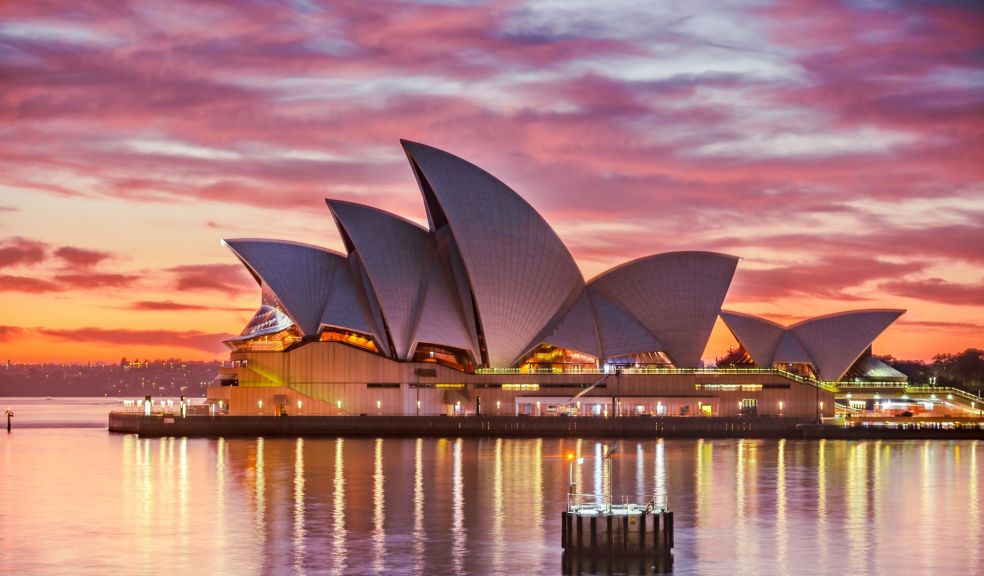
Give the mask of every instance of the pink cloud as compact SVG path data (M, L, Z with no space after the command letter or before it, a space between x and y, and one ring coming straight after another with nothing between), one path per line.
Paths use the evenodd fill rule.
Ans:
M173 276L175 289L181 291L215 291L232 295L242 293L249 290L256 290L256 284L241 264L205 264L201 265L189 265L174 267L168 270Z
M139 279L139 276L113 273L107 273L85 272L86 273L64 274L55 275L54 280L69 288L80 289L89 289L107 287L111 287L120 288L130 286Z
M0 268L21 265L32 265L40 263L44 261L46 257L47 245L42 242L30 240L18 237L14 237L0 241Z
M43 337L58 341L77 342L90 342L115 346L136 345L181 348L219 353L224 350L223 340L231 337L231 335L220 333L209 333L193 330L184 331L164 330L105 329L96 327L84 327L75 329L62 329L34 328L28 330Z
M64 246L55 250L54 255L70 266L80 268L89 268L97 265L111 257L111 253L68 246Z
M912 281L899 281L887 282L880 285L881 289L891 294L928 301L956 305L980 306L984 301L984 283L972 285L948 282L940 278L929 278L924 280Z
M899 277L922 270L925 265L919 262L895 263L859 257L846 256L829 258L807 264L768 269L743 269L738 271L728 296L728 301L769 301L792 296L818 297L833 300L853 301L861 299L844 291L850 288L859 286L868 281Z
M10 275L0 275L0 292L18 292L35 293L58 292L63 290L63 287L53 282L44 279Z
M253 309L218 306L193 304L176 302L169 300L163 301L139 301L131 303L128 308L133 310L144 311L212 311L218 310L242 312L249 312Z

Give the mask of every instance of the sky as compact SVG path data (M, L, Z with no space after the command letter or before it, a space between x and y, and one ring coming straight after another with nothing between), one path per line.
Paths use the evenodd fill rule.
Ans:
M571 250L586 279L632 258L673 250L712 250L743 257L723 308L763 315L785 324L816 315L862 308L903 308L909 311L875 342L875 353L916 360L984 345L984 11L974 2L880 2L697 0L682 2L551 0L524 2L129 1L0 3L0 362L118 361L122 357L208 359L226 356L221 340L239 332L259 304L259 288L219 239L249 237L288 239L345 251L323 199L335 198L368 204L426 223L425 209L398 139L424 142L464 157L501 178L541 212ZM703 358L711 361L736 343L719 320Z

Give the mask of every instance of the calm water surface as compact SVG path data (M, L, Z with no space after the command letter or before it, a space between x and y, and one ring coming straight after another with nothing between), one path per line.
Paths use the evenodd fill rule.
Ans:
M586 457L574 477L584 491L594 492L607 480L600 456L607 441L558 439L358 438L142 439L82 425L103 423L111 402L89 400L7 401L16 411L14 432L0 438L0 572L4 574L553 574L562 572L559 513L564 509L569 470L564 454L570 450ZM984 528L981 520L984 441L854 441L674 440L622 441L611 475L616 494L667 493L676 524L673 574L976 574L984 561Z

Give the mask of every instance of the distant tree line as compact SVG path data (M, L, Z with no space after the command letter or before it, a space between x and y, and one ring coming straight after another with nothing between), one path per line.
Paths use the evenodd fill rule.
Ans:
M927 385L935 377L935 385L956 387L976 391L984 388L984 350L974 348L970 348L957 354L944 353L935 355L930 363L919 361L897 359L890 355L877 357L882 361L906 375L911 383L917 385Z

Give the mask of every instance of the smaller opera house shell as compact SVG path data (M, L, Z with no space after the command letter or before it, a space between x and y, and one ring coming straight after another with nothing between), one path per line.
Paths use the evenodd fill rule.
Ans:
M868 310L818 318L787 327L748 315L720 310L740 259L731 255L695 251L658 254L624 263L586 282L569 251L547 222L522 197L486 171L454 155L420 143L402 141L428 215L428 228L374 207L338 200L326 200L344 243L346 254L295 242L258 239L224 240L261 286L262 304L241 334L230 340L232 367L219 375L226 388L217 393L233 411L249 412L265 397L268 407L307 406L308 413L468 413L486 407L484 412L606 414L610 411L685 415L726 415L741 412L740 403L782 395L790 412L802 387L804 412L814 411L818 382L841 380L857 363L870 362L870 342L901 314L901 310ZM701 356L719 315L742 345L726 370L701 369ZM617 373L621 395L630 403L611 405L611 375Z

